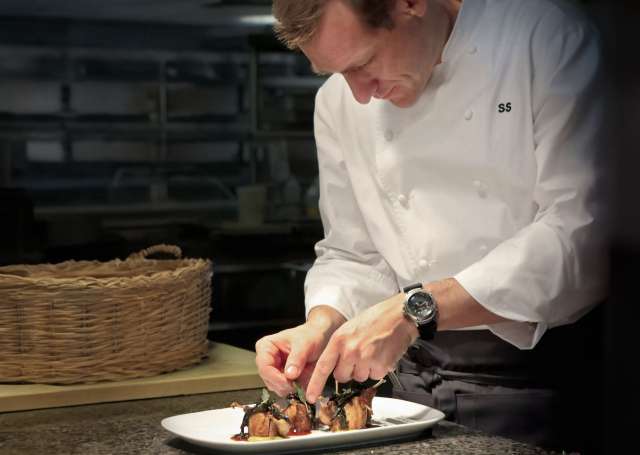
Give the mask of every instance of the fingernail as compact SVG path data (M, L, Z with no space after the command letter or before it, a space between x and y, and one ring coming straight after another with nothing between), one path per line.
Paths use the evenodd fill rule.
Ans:
M287 367L285 372L286 372L287 375L296 377L298 372L298 370L296 366L292 365L288 367Z

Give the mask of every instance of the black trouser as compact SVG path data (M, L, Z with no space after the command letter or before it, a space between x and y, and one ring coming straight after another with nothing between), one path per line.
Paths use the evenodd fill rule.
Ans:
M598 453L602 444L603 380L603 304L599 306L576 323L548 330L533 350L520 350L487 331L440 331L431 342L419 340L401 361L398 370L400 381L404 390L395 387L392 393L395 397L417 402L439 409L445 413L447 419L477 429L548 448L586 453Z

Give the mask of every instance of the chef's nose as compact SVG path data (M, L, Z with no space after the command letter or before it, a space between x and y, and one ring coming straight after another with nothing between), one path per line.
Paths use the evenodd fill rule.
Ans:
M362 104L368 104L371 98L377 91L379 87L379 82L377 79L361 73L359 74L344 75L349 85L355 99Z

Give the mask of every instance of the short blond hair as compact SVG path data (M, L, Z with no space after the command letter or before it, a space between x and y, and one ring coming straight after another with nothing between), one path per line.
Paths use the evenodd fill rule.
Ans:
M395 0L273 0L272 12L276 20L274 29L278 39L291 49L297 49L312 39L316 31L326 5L330 1L346 1L360 17L365 24L372 28L393 28L391 9Z

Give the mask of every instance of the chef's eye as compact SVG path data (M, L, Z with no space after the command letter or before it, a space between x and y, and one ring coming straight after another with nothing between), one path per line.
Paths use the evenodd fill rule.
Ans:
M373 61L373 57L366 62L358 67L358 70L364 69L365 67L369 66L369 64Z
M347 70L342 73L345 75L350 75L358 72L361 68L361 66L357 66L359 67L354 67Z
M345 72L346 74L350 74L355 73L362 70L366 67L373 61L373 57L372 57L364 63L358 66L354 67L350 69Z

